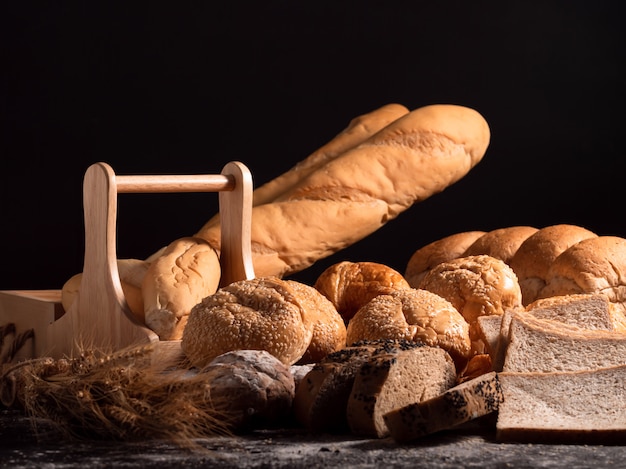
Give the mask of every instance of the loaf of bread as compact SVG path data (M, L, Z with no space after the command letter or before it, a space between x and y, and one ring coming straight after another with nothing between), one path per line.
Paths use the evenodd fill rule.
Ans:
M380 263L363 261L359 262L343 261L334 264L325 269L318 277L314 286L318 291L331 301L344 320L345 324L349 322L360 308L379 295L388 294L397 290L410 288L405 278L399 272L388 266Z
M522 293L522 303L527 305L538 298L540 292L545 286L548 272L555 259L564 251L573 245L585 239L598 236L595 233L581 226L566 224L558 224L542 228L527 238L519 247L516 253L508 263L517 275Z
M428 271L437 265L463 256L465 252L471 244L486 233L483 231L467 231L453 234L432 242L420 248L413 253L406 266L404 276L411 287L417 288L421 281Z
M498 374L503 394L503 400L499 406L496 428L496 439L501 442L592 444L623 444L626 434L626 406L624 406L624 382L626 382L626 365L622 365L593 370L586 370L566 372L511 373L505 372Z
M472 420L497 412L503 399L502 391L497 374L492 371L460 384L435 397L394 409L383 416L384 420L392 438L399 443L406 443L437 432L453 429Z
M389 431L383 416L393 410L415 402L426 400L442 394L456 384L456 368L448 353L437 347L431 347L412 342L403 347L387 353L377 353L361 366L355 378L346 409L348 424L353 434L375 438L383 438L389 436Z
M294 400L294 414L297 421L303 426L311 431L336 433L349 430L346 415L346 407L355 377L362 364L366 362L379 348L393 345L378 341L356 344L333 353L329 354L313 367L299 383L296 389Z
M489 144L490 130L484 118L476 110L454 105L431 105L417 109L402 116L354 147L327 161L270 202L256 205L252 210L251 244L254 269L257 276L284 276L297 272L369 235L413 205L443 190L463 177L483 158ZM173 302L169 298L178 296L177 290L198 298L186 284L154 282L156 278L173 269L164 262L156 269L154 261L144 280L144 303L147 319L152 308L159 310L158 315L175 319L189 314L188 304L196 300ZM220 252L220 231L218 223L208 223L195 234ZM185 270L189 267L182 258L171 258L169 262L176 262L176 267ZM172 309L169 314L163 309Z
M234 350L215 357L201 372L205 375L209 384L207 388L209 400L221 403L221 409L228 417L228 425L236 431L261 426L274 426L287 423L291 417L293 399L295 394L295 383L289 367L265 350Z
M472 353L468 323L454 306L447 300L438 295L427 290L409 288L395 291L385 295L379 295L361 308L350 321L347 328L347 343L351 344L360 341L385 339L406 340L444 349L450 354L460 371Z

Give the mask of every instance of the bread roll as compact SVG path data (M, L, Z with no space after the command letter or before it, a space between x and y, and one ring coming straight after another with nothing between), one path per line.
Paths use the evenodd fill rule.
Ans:
M407 289L411 287L400 273L388 266L374 262L356 262L344 261L332 265L323 271L317 279L314 286L323 295L330 300L347 324L361 306L365 305L372 299L381 294L387 294L399 289Z
M474 343L481 340L477 323L478 317L486 315L502 315L507 310L522 308L520 287L516 276L512 269L502 260L486 255L477 255L458 258L438 265L429 272L420 284L423 289L430 291L450 301L470 325L470 337ZM477 352L483 351L477 343Z
M447 300L429 291L409 288L378 296L359 309L347 326L347 343L352 344L362 340L401 339L444 349L452 356L459 371L471 354L471 343L469 333L469 325L456 308Z
M503 261L508 264L511 260L523 242L530 236L538 231L538 229L530 226L511 226L490 231L480 237L468 247L463 256L487 255Z
M309 346L313 333L313 325L294 289L282 279L270 277L239 281L219 289L213 294L205 298L192 309L182 337L181 347L191 364L197 367L203 367L217 356L230 351L241 349L266 350L287 365L295 364L303 355Z
M614 236L597 236L578 242L559 255L552 264L547 274L546 285L541 291L539 298L578 293L601 293L607 296L611 302L615 304L618 310L622 312L626 312L626 239Z
M306 314L313 325L312 339L307 349L297 364L317 363L330 353L346 347L346 327L343 319L334 306L329 300L313 287L293 280L286 280L287 284L294 289L295 293L301 302Z
M430 243L415 251L409 260L406 267L404 276L411 287L418 288L420 282L429 270L440 263L448 261L463 256L468 247L486 232L483 231L469 231L458 233L442 238Z
M537 299L546 282L546 278L551 265L561 253L573 245L585 239L598 236L584 227L567 224L560 224L542 228L527 238L519 247L509 264L516 274L522 291L522 301L525 306Z

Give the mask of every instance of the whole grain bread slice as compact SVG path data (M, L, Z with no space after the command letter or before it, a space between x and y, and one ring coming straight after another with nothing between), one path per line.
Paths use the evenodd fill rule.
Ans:
M596 444L622 444L626 439L626 389L623 384L626 380L626 364L599 369L563 372L542 372L516 373L504 372L498 374L504 398L499 407L496 428L496 439L501 442Z
M435 397L420 402L409 404L386 413L383 417L392 438L399 443L406 443L440 431L452 429L462 424L497 411L502 400L502 392L496 372L489 372L460 384Z
M423 345L418 343L411 343L411 346L397 349L387 353L375 353L360 368L355 378L346 408L346 415L351 432L356 435L380 438L389 437L389 430L383 417L386 413L414 402L419 402L439 395L452 387L456 384L456 367L449 354L441 348Z

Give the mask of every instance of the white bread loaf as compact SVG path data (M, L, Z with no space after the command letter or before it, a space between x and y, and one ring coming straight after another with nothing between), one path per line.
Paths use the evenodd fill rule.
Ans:
M326 162L272 202L253 207L251 242L254 270L257 276L285 276L299 271L371 234L414 204L443 190L463 177L482 159L489 143L490 135L488 124L478 112L463 106L447 105L432 105L417 109L399 118L357 146ZM189 313L184 300L179 306L168 300L175 295L174 290L187 290L186 285L159 284L153 289L145 288L144 297L147 318L155 304L171 304L172 312L165 317L179 318ZM195 235L208 241L209 245L219 251L220 243L219 224L208 223ZM144 280L144 287L172 268L162 265L160 269L149 269ZM179 267L185 269L187 265L177 260Z
M391 437L397 442L404 443L416 440L424 436L445 430L449 430L472 420L497 412L503 399L501 387L496 373L492 371L462 383L435 397L394 409L383 416Z
M503 394L503 400L500 404L496 426L496 440L502 442L593 444L623 444L626 437L626 411L625 400L626 364L602 369L565 372L512 373L506 372L498 374Z
M456 368L448 353L440 348L409 342L406 346L387 353L376 353L361 366L355 378L346 408L347 420L352 433L356 435L378 438L389 437L389 430L384 419L384 415L398 408L438 396L456 384Z
M428 271L440 263L449 261L463 256L468 247L486 232L482 231L468 231L453 234L430 243L420 248L413 253L406 266L404 276L411 287L418 288L419 284Z
M509 264L518 277L522 294L523 305L527 305L538 298L540 292L545 286L548 272L555 259L564 251L573 245L585 239L598 236L587 229L576 225L560 224L545 227L540 229L525 240L519 247Z

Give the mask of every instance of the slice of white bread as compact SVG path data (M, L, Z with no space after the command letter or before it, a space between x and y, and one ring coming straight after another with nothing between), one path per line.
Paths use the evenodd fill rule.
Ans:
M567 324L536 318L526 313L518 313L511 314L508 336L502 369L506 372L538 372L575 371L585 369L593 369L626 364L626 334L621 332L585 329Z
M456 368L449 354L441 348L410 342L407 346L388 353L378 353L373 355L360 369L355 378L346 409L347 420L352 433L361 436L384 438L390 434L383 417L386 413L409 404L438 396L456 384Z
M496 428L496 439L502 442L597 444L622 444L626 439L626 394L626 364L602 369L567 372L529 373L500 373L499 378L504 398L499 407Z
M416 403L409 404L386 413L383 417L392 438L399 443L409 442L440 431L452 429L462 424L497 411L502 400L502 393L497 374L493 372L489 372L460 384L435 397Z
M553 297L537 300L526 306L524 311L536 318L576 326L582 329L624 331L624 315L614 307L605 295L599 294L576 294ZM508 342L509 326L513 311L506 311L501 317L495 316L480 317L478 323L479 333L486 346L486 351L491 355L494 371L502 371L506 347Z

